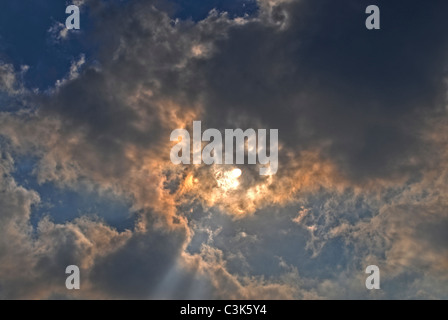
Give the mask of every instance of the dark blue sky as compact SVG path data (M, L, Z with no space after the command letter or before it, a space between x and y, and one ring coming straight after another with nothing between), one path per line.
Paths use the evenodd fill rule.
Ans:
M89 33L92 29L92 22L86 7L81 10L81 32L71 34L67 40L57 42L53 41L48 30L57 22L64 23L68 16L65 12L66 6L65 1L56 0L36 1L21 1L7 0L2 3L0 13L0 59L8 63L12 63L18 70L22 64L30 67L24 79L25 84L31 88L47 89L66 74L71 62L78 59L81 53L85 54L88 61L94 59L95 51L95 46L90 40ZM214 8L220 11L226 11L232 16L240 16L253 13L257 10L255 0L207 0L195 1L173 0L169 6L174 18L200 20L206 17L210 10ZM128 0L111 0L119 5ZM165 0L162 5L165 9L167 5Z

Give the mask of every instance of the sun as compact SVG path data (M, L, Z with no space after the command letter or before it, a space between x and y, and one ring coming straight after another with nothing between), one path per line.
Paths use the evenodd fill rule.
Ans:
M219 188L224 192L225 192L237 189L240 183L239 184L239 179L242 174L242 170L238 168L234 168L234 169L227 171L222 171L220 170L215 173L215 177Z
M240 177L242 173L241 169L237 168L233 169L230 173L230 176L235 179Z

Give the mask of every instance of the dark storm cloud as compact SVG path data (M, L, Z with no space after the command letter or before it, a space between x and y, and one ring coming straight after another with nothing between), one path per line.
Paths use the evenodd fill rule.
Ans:
M177 114L193 112L209 127L224 128L235 125L235 119L240 119L241 127L267 127L279 129L281 141L296 153L305 150L319 150L320 156L334 162L344 175L358 184L371 179L400 179L422 167L422 158L416 155L427 152L419 137L426 123L421 120L433 114L444 100L444 77L447 38L441 30L445 30L448 24L443 14L446 2L436 1L423 5L419 2L377 1L381 11L381 30L368 31L365 27L367 1L279 1L269 9L260 10L260 17L240 24L215 15L197 24L189 22L175 22L167 15L157 10L158 2L132 2L128 5L105 7L97 1L89 2L97 22L97 30L91 38L100 41L100 69L86 69L79 78L60 88L58 93L42 103L42 111L62 117L67 132L82 129L90 143L100 150L101 158L92 160L102 164L114 157L121 157L110 170L117 173L125 170L127 160L122 157L128 143L155 150L162 147L164 139L174 127L160 118L160 101L168 98L179 106ZM204 57L191 58L192 46L196 43L210 48ZM152 93L142 99L132 101L128 99L145 90ZM147 115L144 129L135 125L143 114ZM288 174L290 167L280 165L279 175ZM280 153L280 163L291 161ZM198 105L203 108L204 114L199 116Z
M290 3L281 3L272 11L273 19L281 13L280 18L286 26L283 30L259 20L230 28L228 38L217 42L215 55L199 65L206 78L209 111L207 115L215 127L227 114L244 115L250 119L259 119L271 128L278 128L281 140L296 150L312 148L322 149L324 155L335 161L350 178L358 182L370 178L399 177L416 169L422 164L408 161L410 157L423 151L418 135L424 123L421 119L433 113L443 103L448 38L443 30L447 30L448 22L445 16L448 6L444 1L425 2L419 1L355 1L303 0ZM368 31L365 27L365 8L370 4L377 4L381 10L381 30Z
M130 144L140 149L156 150L167 143L170 133L176 125L172 115L180 119L189 113L197 113L197 105L201 89L195 79L195 73L184 67L191 55L191 43L200 42L202 35L210 32L202 32L188 21L175 26L173 21L164 13L153 7L155 1L136 1L124 6L105 6L97 1L91 1L90 4L98 29L88 38L101 43L98 50L99 60L82 68L74 79L66 81L55 91L37 98L42 116L56 117L61 121L62 125L60 134L70 136L81 133L94 152L89 152L91 161L86 165L94 167L97 172L108 170L107 175L122 175L129 166L129 161L126 157L126 149ZM85 163L90 159L83 154L78 160ZM76 153L81 154L84 148L80 146ZM165 154L165 159L169 161L169 154ZM178 110L171 106L176 105Z

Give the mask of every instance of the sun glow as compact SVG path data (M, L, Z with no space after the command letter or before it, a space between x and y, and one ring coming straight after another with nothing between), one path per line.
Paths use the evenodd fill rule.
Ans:
M215 177L219 188L220 188L225 192L238 188L239 184L239 178L242 174L241 170L237 168L234 169L229 171L218 171L215 173Z

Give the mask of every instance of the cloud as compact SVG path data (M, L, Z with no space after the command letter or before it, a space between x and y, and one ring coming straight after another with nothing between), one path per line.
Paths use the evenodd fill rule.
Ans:
M214 10L199 23L174 19L160 9L156 1L136 1L122 5L87 2L96 23L92 39L99 45L95 65L82 55L48 92L29 92L11 64L0 64L0 90L11 96L24 96L22 109L0 113L1 156L0 199L1 214L0 257L0 296L7 298L224 298L247 299L278 298L372 298L399 297L403 280L412 297L444 297L446 280L446 180L446 84L442 67L446 62L445 18L440 4L409 2L406 12L398 2L382 2L384 28L377 34L364 29L365 1L349 1L343 4L332 1L259 0L259 13L236 19ZM280 167L276 176L260 177L256 166L241 165L242 175L229 184L218 179L234 166L174 166L169 159L171 130L191 127L193 120L202 120L207 128L279 129ZM59 224L45 216L35 228L29 223L33 207L41 201L38 192L24 188L13 177L14 157L37 158L33 172L38 188L48 183L62 190L95 190L111 192L131 202L135 225L132 230L117 231L100 219L86 216ZM385 273L385 293L366 293L363 283L365 264L377 263ZM80 265L84 279L81 292L68 294L64 286L66 265ZM441 283L430 290L435 278ZM419 32L412 31L418 21Z
M74 63L68 75L57 83L54 90L30 98L40 107L36 110L30 108L14 113L1 113L2 134L6 139L6 145L17 155L35 156L39 159L34 170L38 184L54 183L61 188L79 188L87 184L94 188L112 191L133 201L133 211L138 213L134 230L119 233L102 222L85 217L62 224L56 224L46 217L38 223L36 240L26 240L39 254L26 254L33 272L29 278L23 278L20 285L13 280L5 286L22 288L20 292L4 292L4 297L67 297L63 283L65 266L71 264L80 266L85 280L83 292L74 297L148 297L160 295L154 288L171 265L176 265L193 231L187 227L185 217L176 210L176 194L172 194L165 184L169 182L166 171L171 170L175 177L182 174L167 161L163 151L169 150L170 141L162 139L175 127L189 123L203 111L199 96L200 88L194 89L189 82L191 78L184 75L190 59L203 59L210 45L210 35L215 36L215 28L234 23L225 16L213 13L206 21L195 26L183 22L181 26L173 27L167 15L146 4L129 6L123 31L117 30L118 47L98 67L78 70L85 60ZM214 262L202 263L203 256L198 256L200 275L199 280L218 291L221 283L210 279L215 273L223 273L222 281L234 283L241 297L248 297L248 289ZM259 284L251 280L247 286L271 294L280 290L281 285ZM179 267L179 281L186 286L195 276ZM137 21L141 29L131 38L126 32ZM142 59L140 55L148 50L153 53L151 59ZM37 278L53 279L44 286ZM28 218L23 222L32 230ZM158 33L148 33L155 28ZM154 259L160 262L154 266ZM209 24L215 25L211 31Z
M28 66L25 65L21 67L21 71L17 73L13 66L13 65L2 62L0 62L0 91L6 93L7 95L14 96L24 93L24 89L20 80L20 77L28 70Z
M288 11L290 25L285 29L267 24L261 19L239 26L230 26L228 39L216 42L216 55L199 66L206 76L207 94L211 127L222 127L221 119L244 119L245 127L257 126L279 128L280 140L297 153L302 150L317 149L322 157L335 163L340 171L355 183L364 183L373 179L398 179L410 175L422 165L416 155L422 152L422 142L419 138L422 114L429 114L435 110L444 97L443 72L441 67L446 58L445 39L437 32L445 22L441 15L432 21L422 21L418 28L431 36L431 40L423 36L404 32L397 38L396 34L408 29L420 16L417 2L408 3L410 10L405 14L398 3L384 4L387 27L378 34L370 33L361 26L365 6L363 2L351 1L343 5L329 1L291 1L278 4L277 8ZM437 15L439 3L420 8L428 13ZM413 50L409 51L406 46L411 46Z
M69 33L68 31L69 31L66 27L66 25L60 22L56 21L48 30L47 32L48 32L52 40L57 43L63 40L66 40Z
M1 212L0 219L1 224L0 251L0 272L2 276L0 282L0 297L9 299L22 298L46 298L55 293L66 294L64 268L71 264L78 264L82 270L88 270L98 257L106 255L122 246L130 236L130 231L120 233L101 222L84 217L65 224L55 224L46 218L40 221L38 228L34 232L30 220L32 209L40 204L40 198L36 191L26 189L18 184L11 175L13 168L13 161L8 153L2 152L0 168L1 172L0 181L1 194L0 199Z

